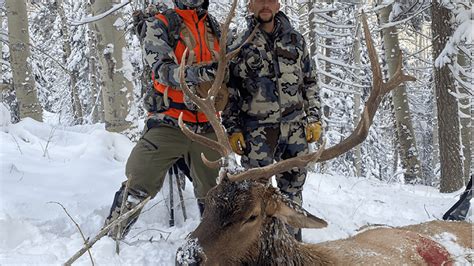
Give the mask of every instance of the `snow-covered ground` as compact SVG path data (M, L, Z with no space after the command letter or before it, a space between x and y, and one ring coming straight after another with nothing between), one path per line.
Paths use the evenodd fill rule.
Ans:
M83 241L76 227L60 206L54 202L61 203L80 226L86 237L93 238L102 226L115 193L124 179L124 165L134 144L122 135L106 132L102 125L66 127L55 127L28 119L13 125L5 123L9 115L1 111L0 122L0 265L58 265L63 263L82 247ZM461 191L450 194L440 194L432 187L382 183L377 180L363 178L310 174L304 192L305 208L330 223L327 229L303 230L303 239L307 242L318 242L351 236L362 226L369 224L406 225L440 218L444 212L456 201ZM120 255L115 254L115 242L106 237L97 242L91 250L94 261L97 265L174 265L174 257L177 247L181 245L186 235L196 227L199 221L199 215L192 191L192 185L188 183L184 192L185 202L189 219L184 222L180 209L176 207L176 225L170 228L168 224L169 217L168 204L168 182L165 180L165 188L146 207L137 223L121 247ZM74 265L90 265L90 259L86 252Z

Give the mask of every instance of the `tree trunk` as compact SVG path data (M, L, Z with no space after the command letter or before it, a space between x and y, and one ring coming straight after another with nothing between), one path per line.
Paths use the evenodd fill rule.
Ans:
M99 60L101 67L102 89L102 97L104 108L104 114L106 129L112 132L121 132L129 128L132 123L126 120L130 110L130 104L133 99L132 84L124 75L123 61L124 52L126 45L124 36L125 34L123 30L119 30L114 24L120 19L119 13L115 12L96 22L95 23L98 42ZM92 7L95 16L110 9L114 3L118 3L121 1L104 0L102 1L93 1Z
M71 50L70 39L67 20L64 9L64 4L63 0L57 0L56 2L59 16L61 21L61 34L63 38L63 63L66 67L69 58L71 54ZM77 74L78 76L77 70L73 69L69 69L70 73L69 74L71 94L71 103L73 108L74 116L74 120L75 124L82 124L83 120L83 112L81 102L78 95L77 88Z
M89 48L89 56L88 69L90 85L90 92L88 100L90 104L90 108L87 109L90 111L90 119L92 123L104 122L104 116L102 100L102 96L99 85L98 78L97 57L98 59L97 45L97 41L95 29L93 23L88 23L88 36L89 40L88 44ZM92 7L89 1L86 6L87 12L92 14Z
M315 16L316 18L315 12L315 8L314 1L316 0L309 0L308 3L308 13L309 37L309 52L312 59L317 53L317 45L316 30Z
M35 84L35 80L28 60L30 55L28 21L26 5L25 0L6 0L6 6L8 21L8 32L13 83L19 108L20 119L27 117L33 118L38 121L42 121L42 115L43 111L38 99Z
M2 70L3 54L3 41L7 38L4 38L3 34L0 34L0 83L1 82L3 81L3 71L1 71ZM0 8L0 28L3 29L3 19L4 13ZM4 7L2 6L0 6L0 7Z
M333 44L333 38L335 37L330 34L334 30L330 27L327 28L328 35L325 40L325 49L324 54L327 58L331 58L331 48ZM325 70L323 70L327 73L331 73L331 71L332 65L330 61L325 61ZM331 81L332 78L328 76L325 76L325 84L329 85ZM332 11L331 11L327 13L327 16L332 18L334 12ZM329 117L329 110L324 110L327 111L326 117Z
M400 146L400 157L404 171L404 179L406 183L414 184L415 183L420 183L421 179L421 166L418 157L418 153L410 113L407 94L404 84L402 84L393 90L392 91L392 99L394 107L395 116L397 128L396 129ZM389 75L393 76L397 68L400 49L397 31L396 27L389 27L382 30L383 40L385 53L385 57L388 67ZM389 16L392 9L392 5L388 5L379 12L380 24L384 24L389 22Z
M463 163L464 181L466 184L469 182L470 176L472 150L471 139L472 141L471 128L472 127L471 120L472 120L470 96L468 88L466 88L460 84L458 84L461 97L459 100L460 108L460 113L461 135L463 150ZM469 68L471 65L467 57L461 51L458 55L458 64L465 69ZM458 75L468 83L464 75Z
M451 15L449 10L441 6L437 0L432 2L432 23L433 45L434 75L438 114L438 130L439 142L441 175L440 180L440 192L445 193L453 192L459 189L463 186L463 170L461 158L461 147L459 121L458 104L457 99L450 93L455 93L456 90L453 77L447 65L440 64L436 60L447 43L448 36L452 36L453 30L451 26Z
M440 167L440 154L439 141L439 137L438 114L438 110L436 105L437 104L433 105L433 133L433 137L432 141L433 149L432 159L433 163L435 177L432 181L436 180L437 175ZM436 89L434 86L433 89L434 99L437 99L436 93Z
M470 147L472 148L474 145L474 99L471 99L471 142ZM470 171L473 176L474 174L474 153L471 149L471 167Z

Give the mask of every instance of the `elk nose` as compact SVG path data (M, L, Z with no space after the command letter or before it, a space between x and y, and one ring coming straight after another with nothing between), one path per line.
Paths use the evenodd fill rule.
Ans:
M176 261L175 265L178 266L197 266L202 265L203 259L202 253L196 250L188 249L184 249L180 247L177 252L176 257Z

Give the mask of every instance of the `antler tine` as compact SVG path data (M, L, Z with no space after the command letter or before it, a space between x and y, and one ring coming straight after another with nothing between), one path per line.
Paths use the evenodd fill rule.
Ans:
M367 17L364 11L362 11L362 22L364 30L364 36L366 40L366 42L368 53L370 59L371 67L373 74L373 83L372 90L376 90L378 92L382 87L383 81L381 68L378 59L377 53L373 43L373 40L370 33L367 20Z
M187 56L188 52L188 48L186 48L182 56L183 59L181 61L179 71L181 88L184 94L186 94L194 103L200 107L201 107L201 105L205 106L205 99L201 98L191 91L191 90L185 81L185 68L186 62L185 57Z
M232 181L255 180L259 180L269 178L274 175L280 173L287 171L295 167L299 168L303 168L307 166L311 162L316 162L320 157L324 151L325 140L317 152L312 153L288 159L263 167L253 168L241 173L232 175L228 174L230 180Z
M219 152L222 156L227 156L222 151L226 149L218 142L200 135L193 132L185 125L182 119L183 114L181 113L178 120L178 123L181 129L186 136L192 140L200 143L214 150Z
M256 33L258 29L260 24L258 23L255 27L254 29L245 41L239 47L234 50L230 52L225 56L227 56L227 60L230 61L234 56L238 54L238 53L244 45L252 40Z
M222 165L222 160L220 159L216 161L211 161L207 159L203 153L201 153L201 158L204 164L210 168L216 169L214 168L220 168L223 164Z
M403 74L401 69L402 65L402 56L400 52L398 59L399 59L397 70L394 76L391 77L388 82L384 83L380 66L377 55L369 29L366 14L362 11L362 20L367 47L371 63L371 67L373 74L372 90L366 103L362 115L362 117L353 133L341 142L336 145L325 150L318 160L320 162L334 158L346 152L364 141L368 134L369 129L373 121L374 116L383 97L389 92L405 81L412 81L416 80L414 77Z
M402 70L403 61L402 60L402 52L400 51L398 58L397 68L393 76L385 85L385 90L390 91L395 88L400 84L404 82L405 81L414 81L417 79L413 77L408 75L405 75Z
M180 78L181 88L184 93L191 98L192 101L204 112L215 132L217 137L217 141L204 137L193 132L187 128L182 119L183 113L180 114L178 123L184 134L194 141L201 143L216 151L220 153L221 156L226 157L232 153L231 147L225 131L216 114L217 112L214 106L214 100L211 98L201 98L192 92L186 83L184 77L185 64L185 60L182 60L180 66ZM183 59L186 56L188 49L186 48L183 54Z
M228 60L227 55L227 38L230 25L231 21L234 16L237 4L237 0L233 0L231 8L227 17L221 29L221 34L219 42L219 50L218 65L216 73L215 81L208 93L207 98L211 98L214 99L221 86L224 81L225 77Z

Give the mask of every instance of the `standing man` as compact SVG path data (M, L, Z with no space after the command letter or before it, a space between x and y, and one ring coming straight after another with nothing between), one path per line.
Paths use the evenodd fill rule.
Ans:
M146 61L152 70L153 87L149 96L151 104L148 103L149 116L146 122L144 134L133 149L126 164L126 174L129 186L125 207L125 212L131 209L148 196L154 197L162 187L166 173L171 166L180 158L184 157L190 169L196 196L202 213L204 206L201 201L205 196L208 190L215 185L219 170L209 168L203 164L200 156L203 152L208 159L215 160L220 158L219 154L204 146L188 139L182 132L178 125L178 117L182 113L184 122L193 131L204 136L216 139L215 135L205 115L197 110L195 106L184 98L183 93L180 88L179 67L180 60L187 60L187 64L185 71L185 82L197 91L208 88L214 79L217 65L213 57L218 48L219 24L207 13L208 0L175 0L176 8L159 13L149 19L143 31L144 52ZM105 224L111 223L120 213L125 186L127 182L123 182L121 188L117 191L108 217ZM130 228L138 218L139 212L123 223L122 233L118 235L117 226L108 233L113 239L122 239L129 232ZM193 56L183 58L184 52L187 47Z
M237 43L242 43L250 34L254 28L258 27L256 34L252 40L243 46L236 58L230 65L229 96L229 102L223 114L223 121L228 131L233 150L238 154L242 155L241 162L244 167L249 168L266 166L274 162L294 157L308 153L308 143L316 141L320 138L321 131L319 95L304 37L291 26L286 15L280 11L280 5L278 0L250 0L248 8L253 14L249 20L247 31L237 38ZM281 191L297 202L302 204L302 189L307 173L306 169L295 169L277 176L276 180ZM295 232L295 237L301 241L301 229Z

